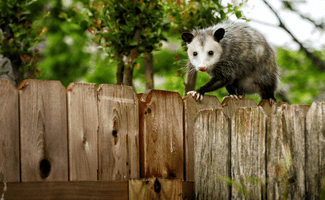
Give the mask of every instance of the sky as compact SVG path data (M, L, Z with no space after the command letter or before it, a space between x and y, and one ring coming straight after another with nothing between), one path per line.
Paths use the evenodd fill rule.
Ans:
M278 20L271 10L266 6L262 0L248 0L241 9L243 12L243 16L250 20L249 25L260 31L273 46L282 46L294 50L298 50L299 48L298 44L294 42L291 36L281 28L273 27L255 22L253 21L256 20L276 25L279 24ZM295 13L288 10L283 10L280 0L266 0L278 13L284 23L294 36L295 35L306 47L314 49L321 50L325 44L325 33L315 29L313 24L303 19ZM295 3L296 9L308 16L317 22L325 21L325 11L324 13L325 4L325 0L290 0ZM233 2L233 0L230 0L221 2L224 3ZM230 19L235 20L236 16L231 16ZM239 4L242 0L235 1Z

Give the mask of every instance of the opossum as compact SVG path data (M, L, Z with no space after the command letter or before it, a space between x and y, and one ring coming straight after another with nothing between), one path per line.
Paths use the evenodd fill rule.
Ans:
M251 94L258 93L261 98L276 102L274 94L277 87L278 77L278 69L276 64L274 51L268 43L263 35L256 30L244 23L225 22L207 28L194 30L190 33L186 32L181 34L183 41L187 44L188 64L187 63L188 70L193 70L194 67L196 71L206 72L210 75L210 79L206 84L195 91L187 92L193 95L197 100L202 100L204 93L214 91L225 86L231 98L242 98L247 94Z

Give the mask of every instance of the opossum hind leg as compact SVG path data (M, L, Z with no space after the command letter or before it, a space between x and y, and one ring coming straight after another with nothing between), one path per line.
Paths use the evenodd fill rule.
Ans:
M262 87L261 85L260 95L263 101L264 100L270 100L268 101L272 104L277 102L277 101L274 95L275 89L275 88L276 87L272 86L263 85Z

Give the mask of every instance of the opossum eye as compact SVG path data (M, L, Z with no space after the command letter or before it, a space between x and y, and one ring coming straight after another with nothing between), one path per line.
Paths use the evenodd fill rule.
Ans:
M213 51L209 51L208 54L208 55L212 56L214 52Z
M197 56L198 53L197 52L193 52L193 56Z

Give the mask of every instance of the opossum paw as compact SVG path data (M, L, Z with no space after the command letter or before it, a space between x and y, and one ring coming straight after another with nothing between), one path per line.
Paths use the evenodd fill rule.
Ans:
M194 99L197 100L202 101L203 97L204 96L196 91L190 91L186 94L191 94Z
M238 97L239 99L243 99L245 95L238 95Z

